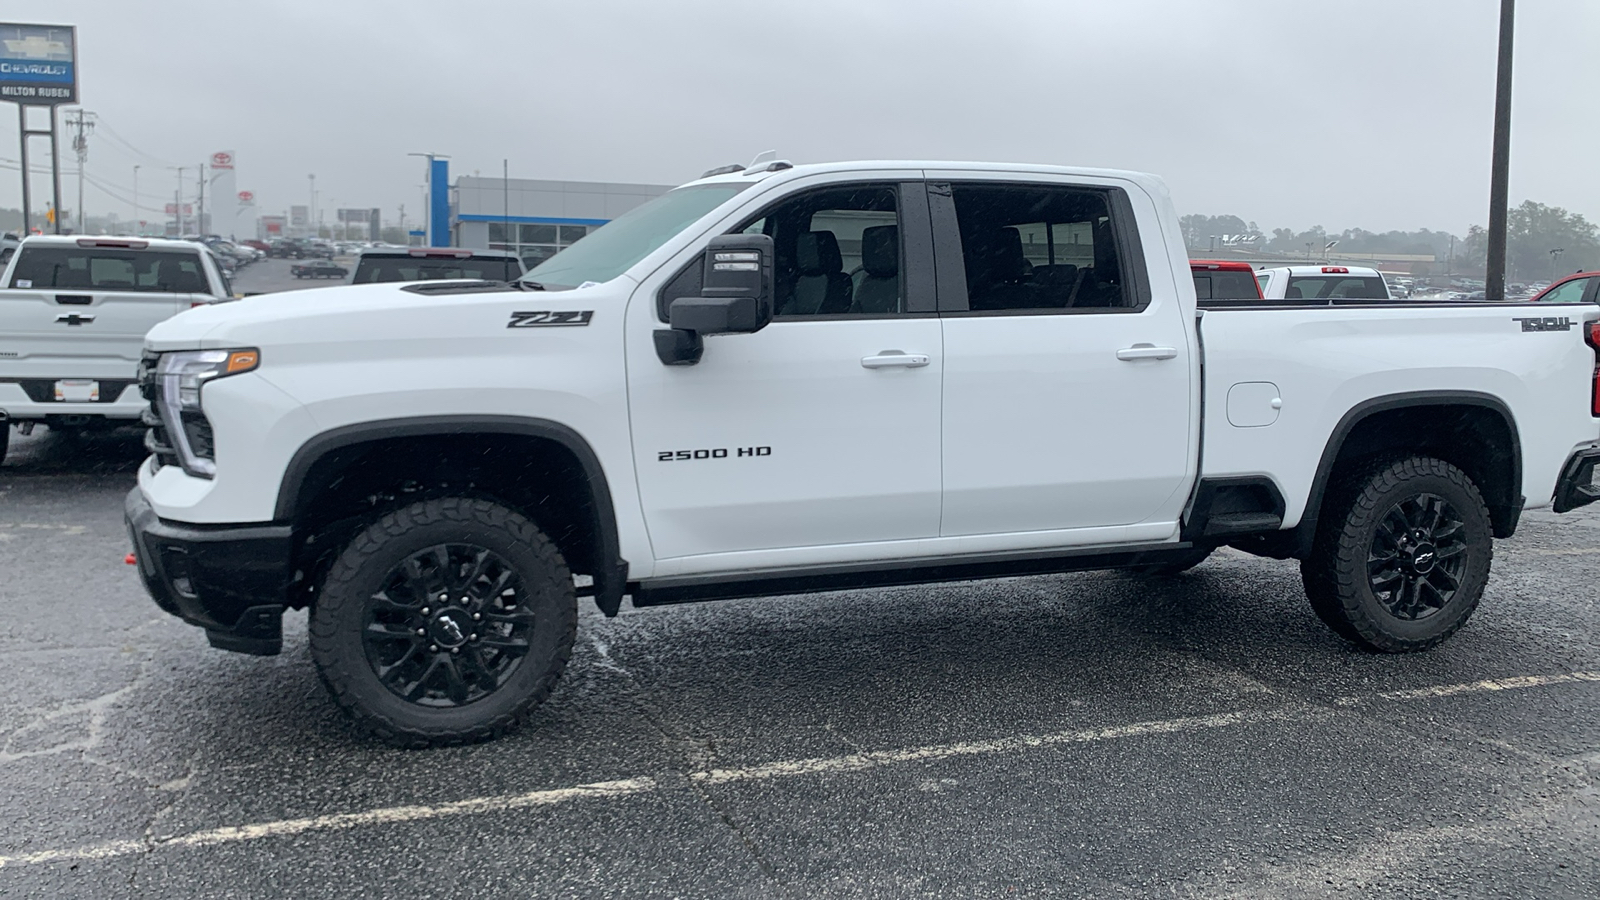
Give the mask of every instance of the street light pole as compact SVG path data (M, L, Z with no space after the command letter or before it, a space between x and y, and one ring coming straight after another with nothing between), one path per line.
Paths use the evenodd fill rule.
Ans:
M315 176L314 173L308 175L310 187L309 194L309 204L307 218L307 223L313 230L315 236L320 237L315 228L316 215L315 209L316 203Z
M1504 300L1507 247L1508 193L1514 13L1514 0L1501 0L1496 96L1492 148L1491 189L1486 259L1485 296L1486 300Z
M133 222L135 234L139 234L141 220L139 206L138 175L140 166L136 163L133 167Z

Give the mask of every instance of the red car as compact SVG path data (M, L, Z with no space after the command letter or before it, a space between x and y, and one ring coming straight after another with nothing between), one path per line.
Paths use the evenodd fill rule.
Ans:
M264 241L251 239L249 240L240 240L235 243L261 251L264 253L270 250L270 244Z
M1262 299L1260 288L1251 265L1245 262L1228 261L1191 260L1190 264L1198 300L1221 299Z
M1532 298L1532 302L1561 303L1593 303L1600 302L1600 272L1591 271L1574 274L1557 281Z

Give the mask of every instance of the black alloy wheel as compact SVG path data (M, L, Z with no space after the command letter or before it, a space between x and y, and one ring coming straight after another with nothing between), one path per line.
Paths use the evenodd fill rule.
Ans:
M521 726L533 708L550 696L570 657L577 626L575 586L561 551L531 521L518 512L485 498L448 497L417 502L383 515L355 536L334 561L315 600L309 624L312 657L333 698L363 728L395 746L422 747L473 742L495 737Z
M1462 469L1440 459L1420 456L1397 461L1377 462L1343 476L1330 490L1321 510L1311 551L1301 564L1302 581L1315 614L1337 634L1369 650L1392 653L1424 650L1445 640L1462 627L1476 609L1487 583L1493 554L1492 522L1480 491Z
M1468 546L1464 536L1464 520L1448 501L1436 494L1422 493L1407 498L1392 506L1379 522L1368 555L1369 584L1376 600L1398 619L1416 620L1437 614L1453 600L1461 588L1467 559Z
M526 657L535 614L524 596L526 591L515 569L494 551L471 544L438 544L410 555L384 577L382 587L367 600L363 637L367 661L380 681L396 695L421 706L462 706L480 700L501 687Z

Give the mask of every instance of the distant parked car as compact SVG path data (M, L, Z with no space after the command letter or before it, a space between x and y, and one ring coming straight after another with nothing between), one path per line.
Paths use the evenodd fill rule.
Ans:
M272 245L265 241L251 239L238 241L235 243L260 251L264 254L269 254Z
M308 261L297 263L291 266L291 274L298 278L343 278L349 275L349 270L330 261L321 259L313 259Z

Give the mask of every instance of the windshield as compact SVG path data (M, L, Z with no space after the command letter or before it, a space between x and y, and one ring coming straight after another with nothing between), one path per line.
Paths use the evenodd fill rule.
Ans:
M722 203L751 185L736 183L722 183L679 188L657 197L595 230L580 242L561 251L529 272L524 280L552 287L560 286L573 287L589 282L600 283L611 280L660 247L669 239Z
M449 279L477 279L510 282L522 273L517 260L503 257L468 258L464 259L424 257L406 256L364 256L359 260L352 282L357 284Z

